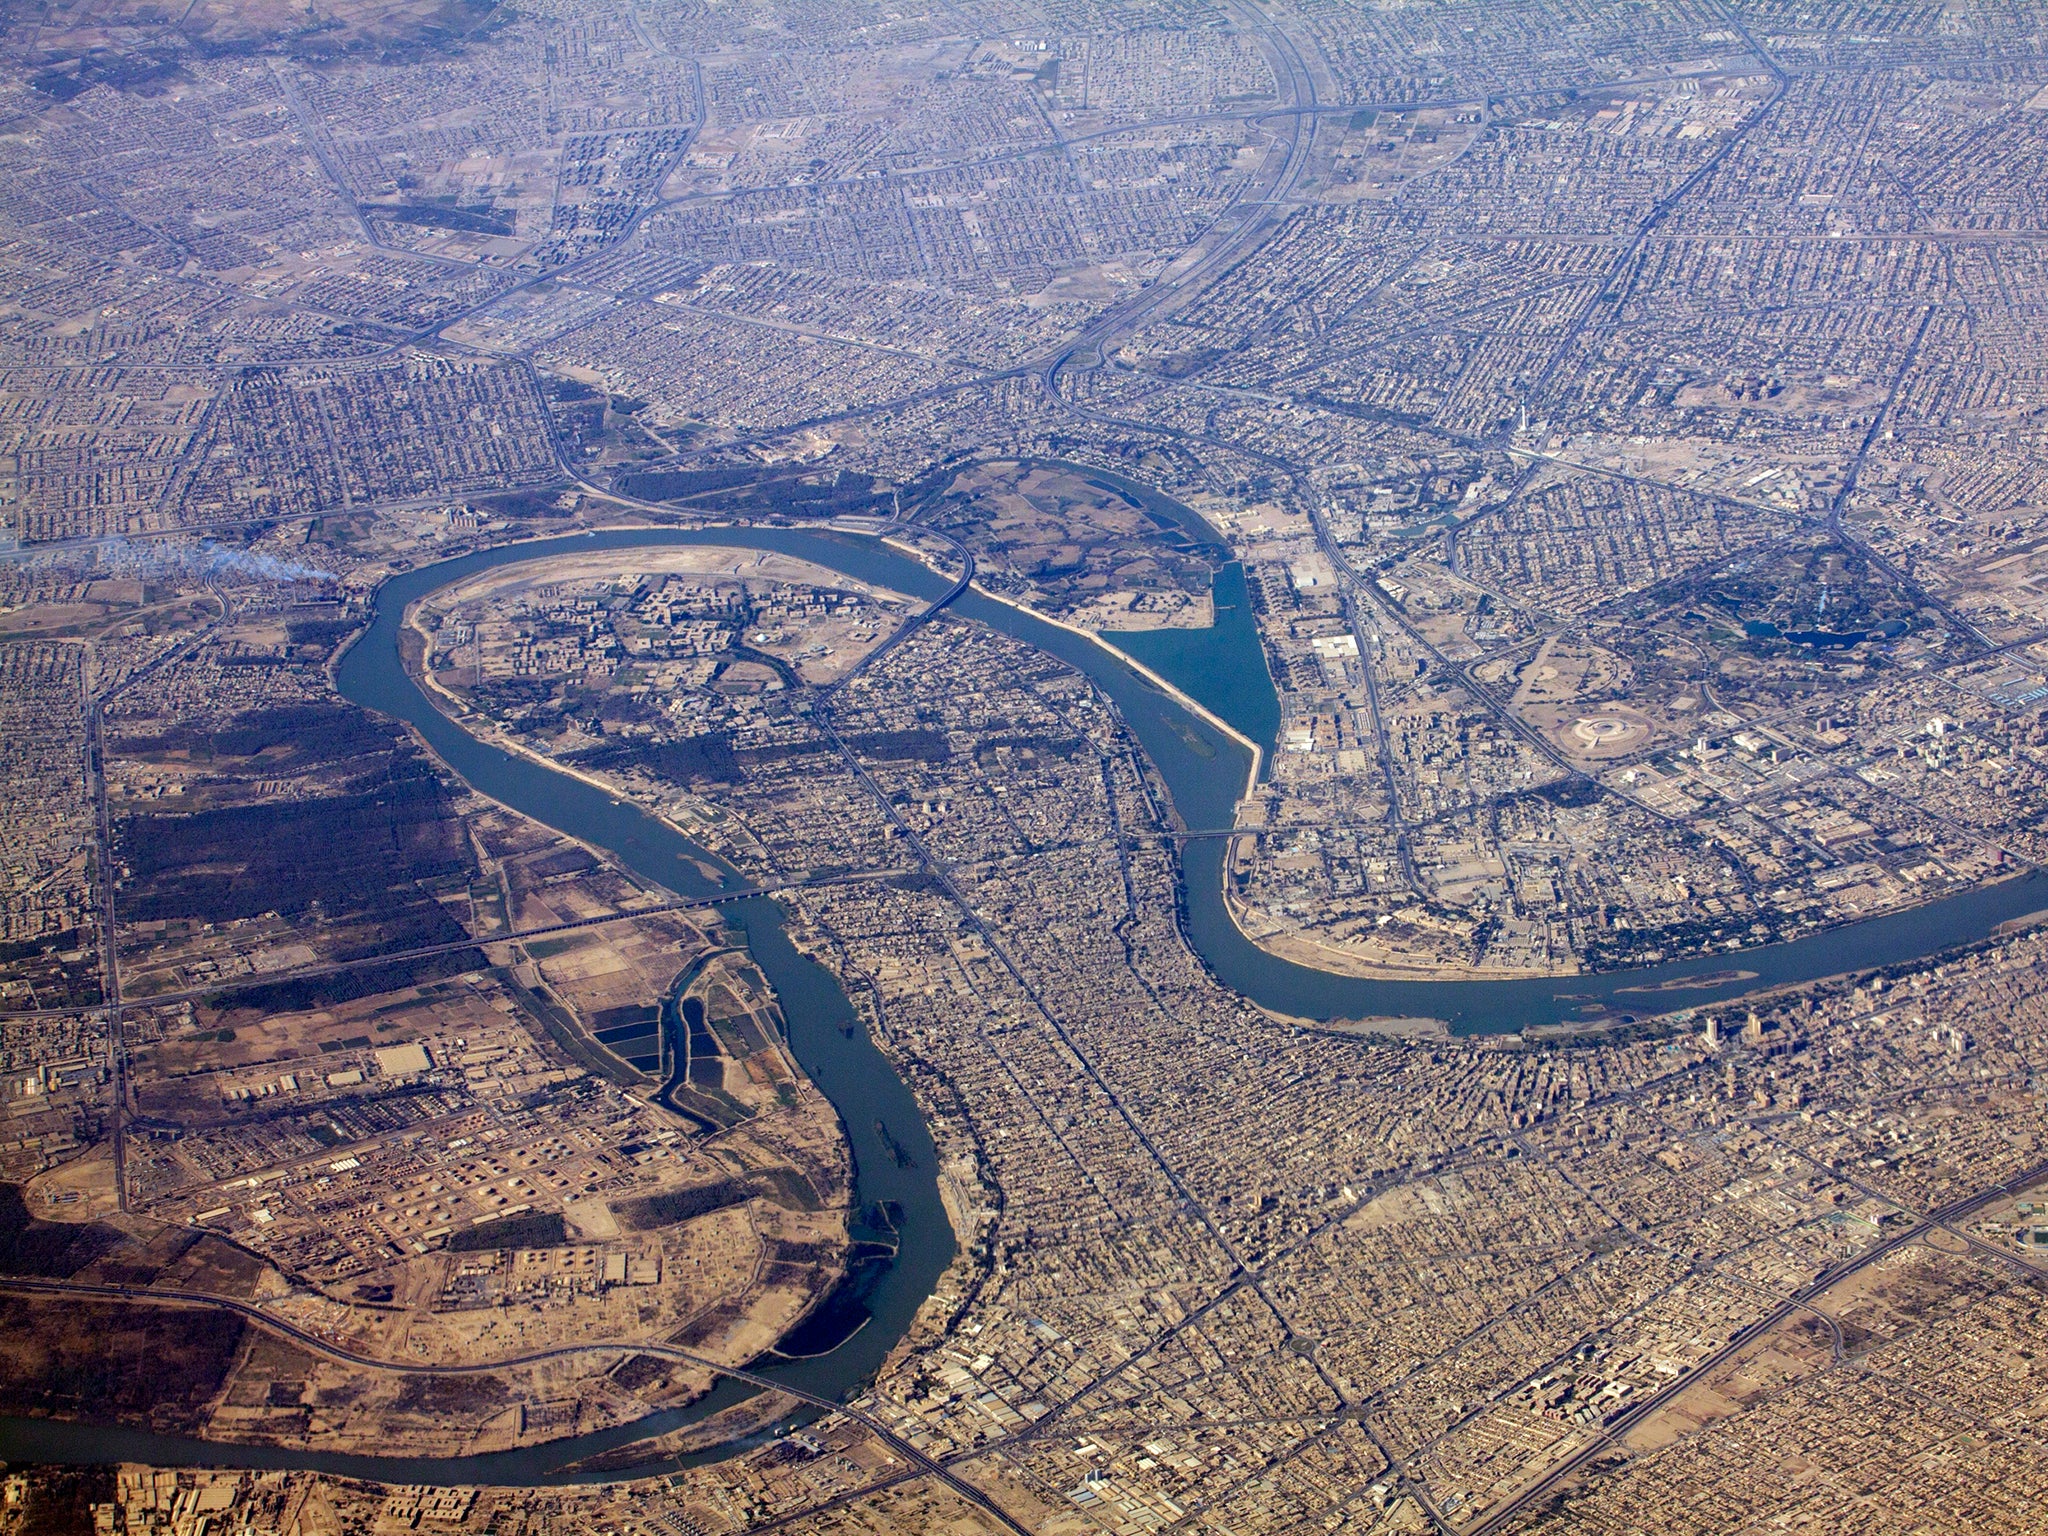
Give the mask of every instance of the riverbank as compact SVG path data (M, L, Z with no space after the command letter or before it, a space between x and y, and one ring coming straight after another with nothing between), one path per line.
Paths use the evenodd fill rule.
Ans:
M1582 1024L1598 1017L1631 1018L1724 1002L1747 993L1929 954L1986 937L1996 925L2048 906L2048 876L2030 875L1757 950L1732 950L1612 972L1450 980L1349 976L1296 963L1261 947L1246 935L1228 908L1225 837L1189 840L1182 846L1182 897L1186 935L1218 982L1279 1015L1309 1019L1436 1018L1457 1033L1517 1032L1529 1025ZM1198 830L1229 828L1255 766L1256 743L1215 707L1187 708L1192 690L1108 641L969 586L951 610L1024 640L1084 672L1109 695L1159 772L1182 823ZM957 580L867 534L727 526L687 530L631 528L512 546L446 563L451 566L674 544L718 544L780 552L927 603L946 593ZM1263 652L1211 649L1201 653L1209 667L1263 668ZM1249 626L1233 645L1257 645ZM464 570L425 582L442 586Z
M936 1180L937 1154L915 1102L829 972L796 951L773 901L749 896L726 910L785 1007L791 1048L808 1076L837 1108L855 1156L858 1198L894 1209L895 1253L861 1298L870 1318L834 1349L728 1378L694 1406L586 1437L478 1458L383 1460L268 1448L245 1449L44 1420L0 1423L0 1454L23 1458L321 1467L396 1482L537 1483L573 1476L564 1466L705 1420L771 1385L834 1402L856 1392L899 1346L954 1255L953 1231ZM1183 930L1216 979L1276 1017L1343 1032L1421 1038L1512 1030L1567 1040L1578 1029L1790 987L1816 978L1904 964L1982 939L2048 908L2048 878L2032 874L1915 909L1775 946L1602 975L1493 981L1383 981L1335 976L1279 959L1248 940L1228 912L1224 883L1225 837L1183 844ZM654 884L692 897L716 890L705 852L660 819L589 781L476 738L441 712L400 663L398 641L409 602L471 570L565 551L590 552L590 536L509 546L405 573L385 585L371 627L336 664L336 684L351 701L405 721L474 790L605 851ZM971 589L956 599L959 610L1077 666L1109 695L1158 770L1181 816L1192 824L1235 805L1253 757L1240 732L1225 731L1151 682L1111 646ZM673 542L779 548L927 602L954 583L870 539L849 540L790 530L724 528L698 531L618 530L602 546L619 551ZM611 1470L619 1479L661 1470L659 1466Z
M853 1210L892 1212L891 1253L886 1262L866 1265L850 1298L843 1286L834 1297L842 1312L851 1304L865 1315L835 1346L790 1359L767 1356L753 1375L828 1399L842 1399L871 1377L904 1334L956 1252L953 1228L938 1191L936 1152L917 1105L830 972L795 948L776 903L756 895L723 907L725 919L773 988L787 1025L786 1045L805 1075L833 1105L853 1156ZM421 599L488 570L565 555L587 559L606 550L666 545L762 546L718 531L693 535L639 529L506 546L400 574L380 588L372 623L333 668L336 686L351 701L404 721L429 750L476 792L604 852L642 879L682 896L713 894L739 883L738 872L617 784L550 760L521 742L483 737L459 699L406 666L399 640L424 634L414 622ZM671 1432L731 1406L723 1386L677 1419L647 1426L647 1434ZM454 718L437 701L462 709Z
M1255 789L1265 757L1265 747L1183 690L1180 686L1133 656L1102 634L1060 620L1026 604L998 596L977 583L972 588L977 595L1010 608L1036 622L1072 634L1097 647L1175 701L1182 708L1240 745L1249 755L1250 760L1240 798L1248 797ZM1160 630L1119 632L1156 635Z

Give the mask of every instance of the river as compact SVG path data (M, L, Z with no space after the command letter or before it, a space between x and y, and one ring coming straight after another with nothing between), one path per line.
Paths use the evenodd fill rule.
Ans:
M1371 980L1328 974L1269 955L1241 934L1224 903L1223 864L1229 839L1217 834L1185 843L1182 896L1188 937L1219 981L1270 1009L1305 1019L1438 1017L1465 1034L1719 1002L1762 988L1907 961L1988 936L1999 923L2048 908L2048 876L2033 874L1782 944L1595 976L1449 982ZM407 721L476 790L611 853L638 874L681 895L704 895L742 882L730 870L714 881L700 866L717 861L655 817L546 765L481 742L435 708L400 664L398 643L405 607L429 592L493 567L558 555L681 545L717 545L779 551L927 601L953 584L908 556L861 535L760 528L616 530L505 546L401 573L380 589L373 623L337 666L336 683L350 701ZM781 1000L795 1057L837 1108L854 1150L857 1206L891 1208L898 1247L893 1261L866 1266L854 1298L870 1319L840 1345L805 1359L757 1362L758 1373L825 1397L844 1398L868 1381L953 1257L954 1239L937 1194L933 1144L912 1097L863 1029L832 975L793 949L773 901L754 896L723 907ZM754 1390L729 1380L701 1402L614 1430L502 1453L452 1458L379 1458L224 1444L35 1419L0 1419L0 1458L311 1468L405 1483L530 1484L574 1479L569 1463L699 1420ZM1227 829L1252 771L1252 751L1104 646L970 588L950 610L1018 637L1075 665L1110 696L1158 769L1187 827ZM1238 567L1226 564L1215 577L1218 621L1211 629L1111 636L1135 658L1270 753L1280 716ZM606 1475L650 1474L679 1464L673 1459Z

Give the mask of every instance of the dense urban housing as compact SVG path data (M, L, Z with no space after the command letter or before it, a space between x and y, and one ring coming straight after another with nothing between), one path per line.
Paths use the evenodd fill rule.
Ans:
M0 1536L732 1536L1595 1536L2048 1531L2048 2L1993 0L18 0L0 19Z

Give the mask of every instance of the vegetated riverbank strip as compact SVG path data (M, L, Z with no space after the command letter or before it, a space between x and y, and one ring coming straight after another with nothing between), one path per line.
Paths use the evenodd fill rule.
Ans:
M701 873L724 864L665 822L597 785L475 737L435 707L401 665L393 625L416 597L484 568L570 553L682 544L776 550L929 602L944 593L953 610L1031 643L1086 673L1112 698L1159 771L1184 823L1226 826L1255 770L1258 744L1215 711L1189 709L1189 690L1104 641L946 576L865 534L850 539L791 529L735 526L686 530L637 527L510 545L401 573L380 589L376 619L337 665L337 683L352 701L406 720L471 787L607 852L664 887L731 907L751 951L782 998L799 1062L834 1103L856 1149L856 1171L881 1181L936 1165L926 1126L828 972L795 954L772 903L748 888ZM2032 875L1763 950L1731 951L1634 971L1509 982L1392 982L1337 976L1280 960L1255 946L1237 926L1225 903L1223 836L1185 843L1182 898L1187 935L1217 978L1275 1012L1307 1019L1450 1018L1464 1031L1585 1022L1586 1005L1631 996L1682 994L1694 1004L1914 959L1989 936L1999 925L2048 907L2048 878ZM563 1465L700 1420L769 1385L809 1403L834 1405L892 1349L945 1264L930 1269L921 1291L900 1250L891 1294L871 1297L874 1321L836 1350L756 1371L703 1364L727 1379L700 1403L592 1436L473 1458L348 1458L356 1474L403 1482L535 1483L560 1479ZM241 1448L49 1421L0 1420L0 1455L102 1462L117 1438L141 1460L193 1462L262 1456L262 1466L320 1466L327 1454L280 1448ZM848 1085L819 1070L795 1036L817 1018L794 993L822 985L910 1116L885 1132L900 1145L909 1130L921 1169L904 1170L868 1121L875 1099L850 1116ZM906 1208L904 1251L944 1229L944 1259L951 1260L951 1233L930 1175L930 1220ZM491 788L505 772L569 797L550 816ZM679 1464L672 1460L604 1475L621 1480ZM650 1350L650 1346L595 1344L583 1348ZM730 1446L693 1458L702 1461L732 1453ZM1264 670L1262 653L1241 659Z
M1255 789L1265 758L1265 747L1153 668L1123 650L1100 633L1075 626L1024 603L996 595L978 584L974 589L980 597L1006 606L1034 621L1074 635L1100 649L1117 664L1126 667L1172 699L1178 706L1236 742L1250 757L1241 797L1248 797ZM1202 835L1234 836L1234 832Z
M889 1210L898 1238L894 1255L866 1278L858 1300L871 1320L830 1351L741 1369L690 1358L726 1378L720 1389L686 1409L665 1411L624 1430L522 1450L482 1466L469 1459L402 1459L362 1472L394 1481L536 1482L566 1462L697 1422L769 1385L810 1403L837 1405L868 1380L906 1330L955 1254L955 1240L936 1186L937 1153L913 1097L866 1031L835 977L794 949L775 904L712 852L602 783L478 737L440 709L407 670L399 647L414 603L432 591L487 569L554 555L665 545L770 548L759 541L636 529L503 546L396 574L379 587L370 624L336 662L335 687L350 701L404 722L447 767L479 793L603 852L681 900L720 905L777 996L787 1024L787 1043L805 1074L837 1110L852 1153L854 1218L874 1207ZM20 1438L19 1428L0 1436L0 1448Z
M1434 1017L1456 1033L1508 1032L1721 1003L1753 992L1918 958L1985 938L1998 924L2048 906L2048 876L2033 872L1897 913L1861 920L1758 949L1720 951L1623 971L1483 980L1436 980L1345 976L1284 959L1259 947L1240 928L1226 900L1227 837L1183 841L1181 898L1186 936L1218 981L1278 1015L1312 1021ZM502 548L443 564L444 583L483 566L604 548L710 544L781 552L929 603L946 596L948 610L1028 642L1086 673L1111 697L1159 772L1183 825L1230 827L1252 770L1259 725L1217 709L1189 710L1199 680L1124 654L1114 640L1063 625L904 554L868 532L731 525L685 530L628 527ZM1190 667L1233 670L1270 686L1256 632L1247 627L1187 660Z

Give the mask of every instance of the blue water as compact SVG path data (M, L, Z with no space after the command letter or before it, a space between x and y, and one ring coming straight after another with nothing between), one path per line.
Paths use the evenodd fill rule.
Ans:
M1767 947L1594 976L1475 982L1383 981L1337 976L1276 958L1249 942L1231 919L1222 896L1227 837L1191 838L1182 859L1184 925L1191 943L1218 981L1276 1012L1311 1019L1437 1016L1464 1032L1497 1032L1627 1009L1645 1013L1728 1000L1754 990L1914 960L1986 937L2002 922L2048 908L2048 876L2032 873L1907 911ZM952 583L872 539L762 527L699 531L625 530L511 546L408 572L386 584L373 626L342 659L336 678L347 698L406 720L474 787L540 820L607 849L654 882L689 896L720 888L696 866L709 855L638 809L533 761L482 744L433 708L399 665L396 639L403 606L421 595L486 568L563 553L705 544L778 550L929 601ZM954 1243L935 1189L936 1154L913 1099L862 1029L831 975L793 950L774 903L756 897L725 908L783 1002L794 1054L839 1110L857 1161L857 1199L894 1201L902 1211L897 1259L872 1276L861 1300L872 1320L837 1349L810 1359L764 1363L760 1373L827 1397L847 1394L870 1378L950 1260ZM405 1483L529 1484L565 1479L567 1463L685 1425L751 1395L755 1388L729 1380L700 1403L610 1431L515 1451L460 1458L384 1458L219 1444L141 1431L26 1419L0 1419L0 1457L15 1460L309 1468ZM1163 777L1179 817L1193 829L1229 827L1251 764L1249 749L1181 706L1124 659L1083 638L969 590L950 610L1028 641L1088 674L1111 698ZM1279 708L1237 567L1218 572L1219 621L1213 629L1113 636L1116 643L1253 740L1269 746L1278 729ZM875 1126L878 1119L914 1164L902 1168ZM643 1475L671 1462L608 1474Z
M1183 852L1183 912L1189 940L1218 981L1270 1009L1309 1020L1438 1017L1462 1032L1500 1032L1585 1018L1603 1011L1649 1013L1728 1000L1747 992L1911 960L1985 937L2002 922L2048 908L2048 875L2031 873L1896 914L1854 923L1777 945L1588 976L1490 981L1389 981L1335 975L1274 957L1243 936L1225 907L1223 872L1227 838L1190 839ZM1250 770L1250 749L1180 705L1124 658L1079 635L969 590L948 611L1024 639L1087 674L1109 695L1161 774L1182 823L1197 830L1230 827ZM410 591L426 591L489 565L589 549L714 544L781 551L928 601L950 589L950 580L871 538L770 527L694 531L624 530L491 551L397 578ZM1279 714L1257 633L1243 604L1230 603L1215 630L1110 637L1122 644L1152 645L1144 664L1210 707L1248 738L1270 740ZM581 784L572 810L556 786L538 791L578 835L617 851L658 879L691 878L680 866L701 855L656 821ZM481 790L496 795L492 774L541 775L553 786L578 783L521 758L490 751ZM419 700L429 741L470 761L474 739ZM356 654L383 654L366 640L350 652L341 669L345 691L361 702L377 702L349 681ZM398 667L394 650L383 687L416 690Z
M1279 700L1268 669L1241 565L1233 561L1220 568L1211 582L1216 621L1208 628L1105 632L1102 638L1161 676L1259 745L1263 764L1271 764L1282 720Z

